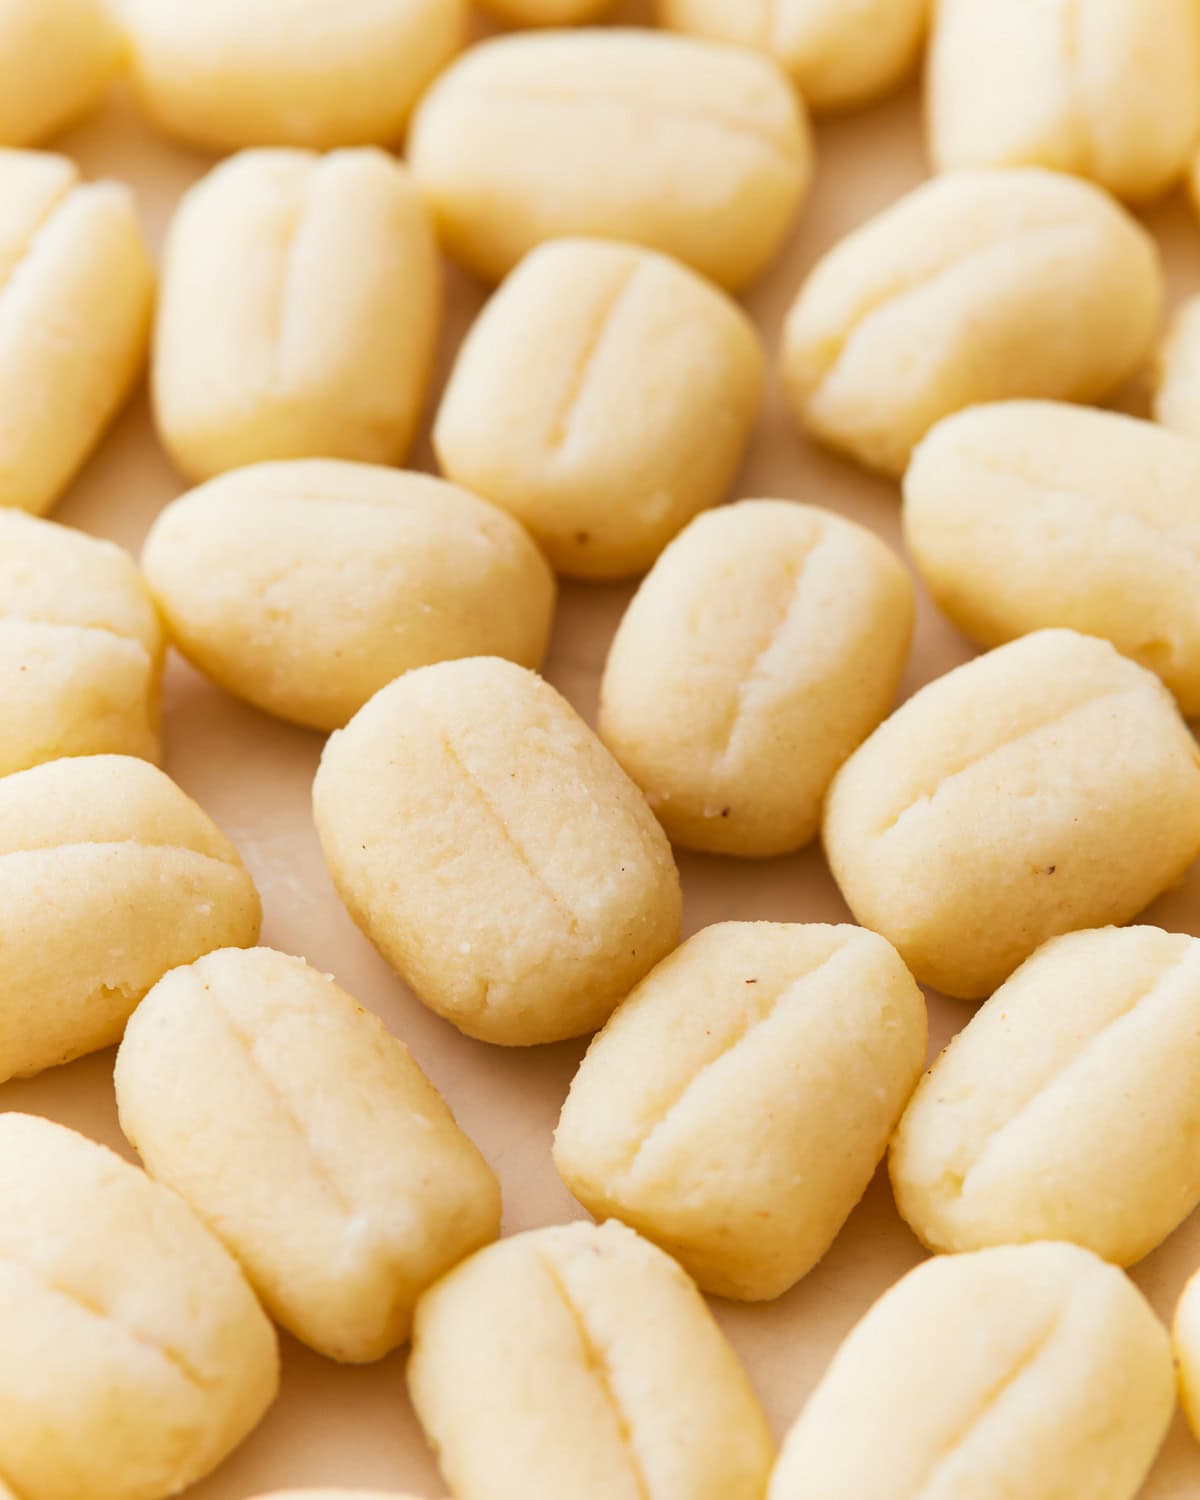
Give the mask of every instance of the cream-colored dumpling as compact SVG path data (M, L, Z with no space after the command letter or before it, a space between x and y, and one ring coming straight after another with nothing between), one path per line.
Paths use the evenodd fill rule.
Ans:
M868 1185L924 1064L927 1036L924 998L891 946L878 936L857 927L730 922L703 929L662 962L635 989L594 1040L571 1086L555 1135L554 1162L572 1192L594 1216L619 1218L675 1256L707 1293L754 1300L777 1297L821 1259Z
M989 994L1044 941L1063 932L1128 921L1183 875L1200 850L1200 751L1159 680L1100 640L1065 629L1033 633L960 667L917 692L854 753L835 777L825 806L822 835L832 871L857 920L889 938L919 980L953 995L975 998Z
M674 534L695 514L724 498L748 442L763 390L763 355L755 328L737 304L683 266L658 253L597 240L560 240L532 251L489 302L460 350L434 426L433 443L444 473L507 509L529 527L557 570L580 577L615 577L646 570Z
M1143 228L1100 189L1076 178L1035 168L951 172L917 188L835 245L808 275L785 323L782 356L785 384L802 425L814 438L890 476L902 474L915 444L940 418L979 402L1021 397L1090 401L1102 398L1135 372L1156 337L1163 298L1162 272L1155 243Z
M58 760L0 779L0 1080L30 1074L116 1042L137 1002L166 971L219 947L250 945L258 939L260 900L233 847L203 812L163 772L142 760L110 754Z
M745 1374L694 1285L673 1261L621 1224L577 1223L520 1234L478 1253L430 1290L418 1305L408 1376L410 1395L455 1500L529 1500L532 1496L585 1500L762 1500L772 1457L770 1434Z
M0 504L44 514L55 503L124 401L144 362L153 303L154 277L129 189L115 182L83 183L73 161L50 153L0 150L0 388L6 393L0 411Z
M848 1335L784 1443L769 1489L769 1500L1090 1500L1134 1500L1174 1411L1174 1386L1168 1335L1137 1288L1118 1270L1072 1244L1042 1243L935 1258L917 1267L882 1296Z
M1200 1271L1193 1274L1186 1284L1177 1305L1173 1322L1173 1347L1177 1370L1180 1401L1189 1426L1194 1434L1200 1440Z
M416 669L381 691L327 743L313 788L317 829L334 884L356 922L425 1003L470 1035L511 1046L550 1042L597 1029L626 994L678 941L682 911L679 881L668 843L640 793L565 699L534 673L498 658L475 658Z
M891 709L909 650L914 612L914 587L895 554L872 533L825 510L788 501L755 499L699 516L670 546L635 595L613 639L601 686L599 733L642 790L673 841L689 848L746 856L776 855L799 848L815 836L824 792L839 765Z
M1042 1239L1070 1240L1124 1266L1150 1253L1200 1202L1200 1163L1193 1143L1200 1137L1200 940L1150 927L1080 931L1048 941L1003 984L950 1044L918 1087L901 1122L891 1149L890 1170L898 1208L920 1239L933 1249L958 1251Z
M19 1113L0 1113L0 1317L0 1470L13 1495L23 1500L71 1500L102 1495L107 1500L166 1500L207 1474L256 1426L278 1390L278 1354L274 1332L233 1259L181 1200L109 1150L58 1124Z
M916 65L924 38L929 0L768 0L657 0L657 11L664 25L684 32L754 48L774 58L795 81L808 105L817 110L835 110L864 104L895 88Z
M331 460L256 465L218 477L166 507L150 532L143 555L145 571L175 643L208 677L270 713L323 730L341 726L377 691L409 668L489 652L536 668L545 650L554 610L555 580L543 558L516 520L468 492L425 475Z
M159 704L164 636L152 598L133 560L116 545L14 510L0 509L0 756L0 776L63 756L114 752L157 759L159 751Z
M1172 315L1157 362L1157 386L1154 397L1153 413L1156 420L1168 427L1192 437L1200 437L1200 295L1184 301Z
M161 438L180 471L196 481L255 461L317 457L399 463L410 448L425 397L441 312L441 274L432 226L410 177L401 163L374 148L318 154L295 150L248 151L223 162L185 193L168 234L152 376L155 413Z
M811 145L802 105L776 65L741 48L636 29L604 29L502 37L474 47L434 84L415 114L408 148L412 168L434 212L444 244L455 259L488 280L499 281L531 248L548 239L577 234L632 241L675 256L729 289L742 288L774 258L802 201L811 173Z
M0 90L0 145L31 146L74 122L97 104L107 88L121 55L122 41L103 0L0 0L0 53L4 80Z
M365 4L319 0L117 0L129 33L134 88L150 118L168 133L211 150L228 151L250 146L300 146L316 148L391 143L400 137L416 99L464 43L467 19L467 0L372 0Z
M217 951L163 976L133 1013L117 1057L115 1080L121 1127L154 1178L180 1193L241 1264L268 1311L297 1338L334 1359L356 1362L378 1359L408 1338L414 1301L434 1280L500 1233L500 1189L495 1177L401 1042L328 977L290 956L257 947Z
M936 170L981 166L1039 165L1092 178L1122 198L1144 199L1164 191L1183 173L1200 132L1200 9L1190 0L937 0L926 78L930 148Z
M1053 402L1004 402L972 408L939 422L916 448L904 481L904 527L909 550L937 604L960 630L985 646L998 645L1039 628L1062 625L1111 640L1121 652L1161 676L1188 715L1200 712L1200 549L1200 443L1122 414Z

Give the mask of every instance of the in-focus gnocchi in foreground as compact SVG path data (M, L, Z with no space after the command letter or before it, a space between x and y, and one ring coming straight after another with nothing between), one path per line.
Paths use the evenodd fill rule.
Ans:
M122 48L122 38L108 11L106 0L0 0L0 56L3 60L3 86L0 90L0 146L32 146L72 124L99 103L117 68Z

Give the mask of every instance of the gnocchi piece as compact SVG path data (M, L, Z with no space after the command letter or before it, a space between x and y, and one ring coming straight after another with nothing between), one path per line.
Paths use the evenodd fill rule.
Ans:
M824 812L822 836L832 871L857 920L890 939L918 980L957 997L989 995L1039 944L1063 932L1128 921L1183 875L1200 850L1200 751L1161 682L1104 642L1066 630L1037 631L956 669L918 692L852 755L833 781Z
M520 525L499 509L457 487L421 474L330 460L253 465L210 481L166 507L152 529L142 555L146 573L175 642L198 668L231 692L282 718L320 729L340 728L372 695L406 670L442 660L490 652L536 668L545 652L556 598L553 573Z
M531 248L548 239L577 234L633 241L676 257L733 291L746 286L774 259L807 191L813 156L803 107L780 70L768 60L736 47L636 29L611 28L501 37L472 48L431 87L414 116L408 150L412 168L432 207L444 243L454 258L486 280L500 281Z
M890 1170L898 1208L923 1243L934 1249L959 1251L1043 1239L1069 1240L1125 1266L1150 1253L1200 1202L1200 1166L1192 1143L1200 1136L1200 940L1150 927L1075 932L1053 939L1035 952L995 993L950 1044L915 1091L891 1145Z
M60 759L0 779L0 1037L0 1081L31 1074L116 1042L138 1001L166 971L226 945L248 946L257 940L261 913L258 895L234 848L197 805L161 771L142 760L115 754Z
M125 400L142 367L149 337L155 279L129 189L115 182L83 183L75 163L60 155L0 149L0 386L6 393L0 420L0 504L45 514L59 498Z
M823 796L836 769L891 709L908 654L915 608L912 581L894 553L873 534L815 506L755 499L699 516L669 547L635 595L613 639L602 680L599 725L601 738L643 791L673 842L689 848L742 856L775 856L802 847L816 835Z
M254 146L298 146L318 149L392 142L400 138L416 99L466 41L467 0L371 0L370 5L330 4L328 0L207 0L195 5L164 4L162 0L120 0L129 35L134 89L150 118L165 132L219 153Z
M0 145L30 146L60 131L92 110L100 101L116 69L122 50L121 38L103 0L0 0L0 56L3 60L3 88L0 92Z
M607 578L643 571L691 516L723 499L742 457L762 398L764 360L756 330L738 306L686 268L655 252L594 240L560 240L542 246L527 257L490 301L460 350L434 426L433 443L444 473L505 508L527 525L558 571L580 577Z
M1185 300L1173 314L1157 362L1153 412L1156 421L1189 437L1200 438L1200 295Z
M1086 0L937 0L926 78L930 150L936 170L981 166L1040 165L1094 179L1119 197L1140 201L1161 194L1183 174L1200 132L1200 13L1193 0Z
M471 1036L509 1046L557 1041L597 1029L626 994L679 940L681 888L669 845L640 793L566 701L534 673L498 658L476 658L414 669L377 694L326 746L313 788L317 830L332 878L351 915L423 1002Z
M729 922L703 929L657 966L619 1007L591 1046L571 1086L555 1136L554 1161L567 1186L594 1216L619 1218L676 1257L705 1292L753 1301L779 1296L821 1259L869 1184L925 1062L927 1031L924 997L890 945L860 927Z
M528 1500L529 1496L653 1497L657 1500L761 1500L773 1455L768 1428L745 1374L693 1284L673 1261L618 1222L601 1225L577 1223L512 1236L474 1256L427 1292L418 1305L408 1377L411 1398L456 1500Z
M411 444L424 402L440 319L441 275L433 229L405 167L379 150L367 148L320 155L297 150L249 151L223 162L185 193L168 234L151 391L160 435L178 469L195 481L263 460L318 457L399 463Z
M904 527L908 547L937 604L966 635L986 646L998 645L1043 627L1065 626L1108 639L1123 653L1160 676L1189 716L1200 712L1200 620L1194 604L1200 592L1200 443L1120 414L1052 402L1003 402L968 409L938 423L916 449L904 480Z
M108 1500L165 1500L206 1475L253 1430L276 1395L279 1375L276 1337L235 1262L181 1200L106 1148L46 1119L6 1111L0 1119L0 1318L0 1468L12 1493L24 1500L74 1500L83 1495L103 1495Z
M1169 1340L1143 1296L1122 1272L1073 1244L1041 1243L934 1258L918 1266L883 1295L848 1335L786 1440L771 1481L768 1500L914 1500L918 1497L1019 1496L1026 1500L1089 1496L1089 1500L1134 1500L1172 1417L1174 1398Z
M0 509L0 703L0 777L63 756L119 752L156 761L159 753L160 686L164 649L163 632L152 598L132 559L115 545L12 509Z
M220 950L164 975L133 1013L117 1056L115 1079L121 1127L153 1177L178 1192L239 1261L269 1313L300 1340L333 1359L360 1363L380 1358L408 1338L414 1302L427 1285L500 1233L500 1190L493 1174L402 1043L331 980L295 957L257 948Z
M821 112L864 105L895 88L915 68L924 38L929 0L797 0L657 0L657 11L664 25L680 31L753 48L773 57L797 84L808 106Z
M782 358L784 380L799 419L810 436L889 476L901 475L916 444L938 419L979 402L1024 396L1094 402L1133 375L1155 340L1163 301L1163 278L1156 244L1139 224L1093 184L1037 168L954 171L921 186L843 239L810 271L785 322Z
M1200 1273L1194 1273L1185 1286L1177 1305L1173 1323L1173 1347L1178 1375L1179 1395L1184 1414L1193 1435L1200 1436Z

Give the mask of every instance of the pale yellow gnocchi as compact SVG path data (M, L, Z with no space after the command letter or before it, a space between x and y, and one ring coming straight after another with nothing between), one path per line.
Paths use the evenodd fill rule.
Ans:
M72 124L98 104L118 67L123 41L104 0L0 0L0 57L3 61L3 86L0 90L0 146L32 146Z

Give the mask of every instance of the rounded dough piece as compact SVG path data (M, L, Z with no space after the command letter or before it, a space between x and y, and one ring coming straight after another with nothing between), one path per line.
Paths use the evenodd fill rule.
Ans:
M435 422L433 444L444 473L507 509L528 527L557 570L572 576L604 579L644 571L691 516L724 498L745 450L763 393L764 360L757 332L742 310L716 288L666 256L627 245L579 239L550 242L530 253L493 296L462 344Z
M1124 1266L1146 1256L1200 1204L1200 1167L1193 1144L1200 1136L1200 939L1145 926L1070 933L1044 944L998 989L938 1058L910 1101L891 1145L890 1172L898 1209L923 1243L935 1250L958 1251L1045 1239L1070 1240Z
M420 474L328 459L250 466L215 479L166 506L150 532L142 555L146 573L175 643L198 668L229 691L277 716L318 729L340 728L374 693L407 670L442 660L491 653L537 668L547 645L556 600L553 573L520 525L507 514L463 489Z
M632 241L674 256L732 291L746 286L773 260L799 208L812 172L812 148L802 104L777 66L740 48L631 28L605 28L495 38L471 49L427 92L414 118L408 148L412 169L431 206L442 241L452 256L481 277L498 282L533 247L548 239L577 235Z
M61 756L120 753L156 760L159 754L160 689L164 649L163 631L150 593L131 557L116 545L17 511L0 509L0 701L6 706L0 720L0 777Z
M165 1500L206 1475L253 1430L276 1395L279 1380L277 1338L234 1261L179 1198L107 1149L56 1123L17 1113L0 1113L0 1314L0 1471L19 1500L76 1500L83 1495L104 1495L107 1500Z
M0 146L30 146L60 131L95 107L106 91L122 54L122 39L107 10L105 0L0 0L0 56L3 60L3 88L0 92Z
M769 1487L769 1500L987 1500L1005 1495L1030 1500L1134 1500L1166 1431L1174 1406L1174 1385L1167 1334L1138 1289L1121 1272L1074 1245L1045 1243L932 1258L905 1276L878 1300L846 1338L785 1441Z
M785 321L782 349L783 378L800 423L812 437L891 477L901 475L917 442L940 418L980 402L1027 396L1089 402L1105 397L1135 372L1155 340L1163 302L1163 278L1157 246L1146 230L1100 189L1073 177L1033 167L952 172L925 183L852 232L825 255L808 275Z
M441 315L441 269L432 225L410 176L399 162L373 147L318 155L298 150L249 151L222 162L184 194L168 232L152 371L152 397L159 435L180 472L197 481L249 463L310 457L400 463L412 443L426 394Z
M904 479L904 530L909 551L938 606L963 633L985 646L999 645L1037 629L1064 626L1108 639L1124 654L1161 677L1187 715L1200 714L1200 511L1200 444L1126 415L1055 402L1003 402L971 408L937 424L918 445Z
M929 0L762 0L656 0L661 23L672 29L760 50L778 62L798 86L807 104L818 112L857 107L873 101L898 86L917 64L925 34Z
M1121 198L1140 201L1161 194L1183 174L1200 133L1200 8L1191 0L969 0L937 0L926 77L930 150L935 170L988 166L1038 165L1091 178Z
M1159 679L1096 639L1063 629L1035 632L960 667L918 691L853 754L834 779L824 808L822 836L832 872L856 919L890 939L918 980L957 997L977 998L989 994L1044 941L1063 932L1128 921L1182 876L1200 851L1200 751Z
M268 1311L298 1339L331 1358L354 1363L379 1359L406 1340L419 1293L464 1257L497 1237L500 1226L500 1184L403 1044L334 982L299 959L258 947L217 951L163 976L133 1013L117 1056L115 1082L121 1127L154 1178L178 1192L239 1261Z
M1153 412L1155 420L1169 428L1195 438L1200 438L1200 295L1186 299L1173 313L1158 357Z
M199 807L161 771L142 760L113 755L61 759L0 779L0 1009L0 1080L31 1074L117 1042L137 1002L166 971L218 947L251 945L257 940L261 911L258 895L234 848Z
M1173 1347L1177 1371L1180 1401L1187 1422L1194 1436L1200 1441L1200 1271L1189 1278L1178 1301L1173 1322Z
M817 832L822 800L835 770L891 709L910 646L916 597L899 558L872 533L825 510L788 501L750 500L700 516L670 545L636 593L613 639L602 680L598 728L603 741L641 788L674 844L709 852L758 857L788 853L808 843Z
M209 0L189 5L153 0L118 0L129 37L134 90L155 125L190 143L218 152L254 146L298 146L318 149L393 142L401 136L416 99L466 41L466 0L373 0L368 4L336 4L326 0Z
M924 998L892 947L876 935L855 927L732 922L704 928L659 964L619 1007L593 1042L572 1083L555 1135L554 1162L570 1190L596 1218L618 1217L677 1258L705 1292L754 1301L781 1295L824 1255L869 1184L924 1064L928 1036Z
M477 1254L431 1289L418 1305L408 1380L411 1399L456 1500L529 1500L529 1496L630 1497L654 1496L654 1500L762 1500L773 1451L766 1423L744 1371L692 1282L671 1259L619 1223L574 1223L513 1236Z
M626 994L678 941L681 916L680 880L666 839L640 793L565 699L532 672L496 658L473 658L414 670L381 691L326 746L313 788L317 831L334 884L353 918L424 1003L473 1037L510 1046L556 1041L597 1029Z

